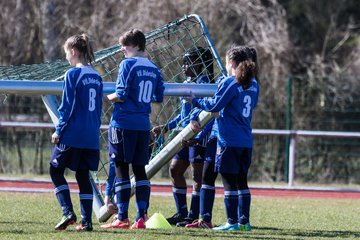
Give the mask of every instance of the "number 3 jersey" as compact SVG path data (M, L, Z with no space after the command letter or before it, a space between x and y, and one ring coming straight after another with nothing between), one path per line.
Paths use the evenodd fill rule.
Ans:
M62 102L58 110L60 115L59 122L56 128L56 132L60 137L60 143L69 146L77 148L94 149L99 149L99 130L101 123L103 88L102 77L90 66L85 66L83 67L75 67L67 71L64 78Z
M151 128L150 123L151 101L162 102L164 89L163 82L163 78L160 71L155 64L145 57L135 57L131 58L127 58L120 63L118 77L116 85L116 97L122 101L114 103L114 108L110 124L111 127L133 130L147 131Z
M233 76L229 76L220 82L217 90L215 94L212 98L208 98L200 99L194 98L192 104L208 112L219 112L219 116L216 120L218 124L218 142L220 147L246 147L251 148L253 144L252 130L251 126L252 112L256 106L258 101L259 89L257 81L253 78L249 88L245 89L240 85L237 82Z

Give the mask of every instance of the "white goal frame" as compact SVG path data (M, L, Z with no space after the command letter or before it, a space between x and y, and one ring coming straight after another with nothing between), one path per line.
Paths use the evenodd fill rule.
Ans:
M63 82L57 81L28 81L24 80L20 81L10 80L0 80L0 94L40 95L52 120L55 127L58 123L59 116L58 109L60 105L57 99L56 95L61 95L63 90L62 87ZM158 153L146 167L146 172L149 179L150 179L182 148L181 143L182 139L191 139L195 134L188 125ZM217 84L192 84L164 83L165 87L164 96L181 96L190 95L191 92L197 96L201 97L213 95L217 87ZM92 176L90 175L90 180L94 191L93 206L94 213L100 222L105 222L110 218L112 214L108 213L105 208L103 199ZM208 123L213 118L210 114L204 111L203 110L199 116L199 121L202 126ZM115 83L111 82L104 82L103 89L104 95L115 92ZM134 192L135 184L135 180L133 176L131 179L131 185L132 193Z

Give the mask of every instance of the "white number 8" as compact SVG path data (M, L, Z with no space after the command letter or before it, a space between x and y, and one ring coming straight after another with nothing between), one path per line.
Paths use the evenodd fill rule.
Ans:
M96 90L94 88L90 88L89 91L89 108L88 106L89 111L94 111L95 109L96 103L95 105Z

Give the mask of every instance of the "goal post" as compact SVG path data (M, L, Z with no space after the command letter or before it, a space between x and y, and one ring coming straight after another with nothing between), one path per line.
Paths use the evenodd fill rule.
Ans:
M165 95L163 103L154 105L150 117L150 121L153 126L164 124L176 116L180 110L180 103L179 96L189 95L190 91L199 97L211 96L217 88L217 84L183 84L186 78L182 67L185 53L194 48L203 48L211 53L210 60L201 55L198 59L201 63L202 71L199 75L206 75L214 80L227 73L221 61L204 22L200 16L193 14L183 16L183 17L146 33L146 49L147 57L157 65L161 71L165 81ZM62 92L63 78L66 71L71 67L66 60L37 64L14 66L0 66L0 94L40 95L54 125L58 122L58 109L60 100L59 96ZM95 60L94 67L101 75L104 81L104 94L110 93L115 90L115 83L117 79L118 67L124 56L118 44L105 49L100 50L95 53ZM104 203L102 198L107 176L107 171L109 164L107 149L107 129L100 128L100 137L101 158L98 172L93 172L90 177L94 190L94 212L98 219L103 219L99 209ZM189 138L194 134L185 127L175 138L167 137L162 145L158 147L152 152L150 164L146 167L147 174L152 177L164 166L181 147L180 138ZM103 112L102 125L109 125L112 109L112 104L105 101L103 105ZM169 132L169 136L174 136L180 131L180 122L177 127ZM200 119L204 125L210 116L202 112Z
M39 95L45 92L51 93L57 95L40 95L52 120L54 127L58 122L59 115L58 111L59 103L56 96L62 94L62 86L58 82L34 81L28 81L0 80L0 94L26 94ZM188 125L179 133L163 148L152 159L146 167L146 172L149 179L151 179L165 164L169 162L176 153L182 149L181 142L183 138L187 140L195 135L195 134ZM196 95L201 97L213 95L217 87L217 84L207 84L195 85L171 83L164 83L165 87L164 96L182 96L189 95L190 91ZM96 178L96 172L91 172L90 177L91 184L94 192L93 207L94 212L97 218L101 222L105 222L113 215L106 211L101 193L95 180ZM212 118L209 112L202 111L199 116L199 123L203 126L207 124ZM115 89L115 83L108 83L104 85L104 93L112 93ZM132 193L134 192L135 180L133 176L131 179L131 185ZM24 87L23 82L32 87L30 88ZM46 91L43 89L49 89Z
M146 174L149 180L165 165L171 160L176 153L182 149L182 145L181 143L183 139L188 140L192 138L196 133L191 128L188 124L184 129L173 138L149 163L145 168ZM93 209L98 218L99 222L106 222L113 214L107 211L107 207L100 201L94 199ZM214 117L210 113L205 111L201 111L199 115L198 120L201 126L205 125ZM132 175L130 181L131 185L131 195L133 195L135 190L135 177ZM99 209L96 212L95 209Z

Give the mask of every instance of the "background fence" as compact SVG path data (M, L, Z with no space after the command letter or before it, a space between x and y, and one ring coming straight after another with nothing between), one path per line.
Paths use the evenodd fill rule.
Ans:
M305 75L292 76L270 75L261 74L259 80L261 88L258 107L253 114L253 129L280 130L295 130L360 132L360 95L358 90L359 76L345 76L339 71L325 71L310 71ZM251 181L271 183L290 182L305 184L342 184L358 186L360 182L357 172L359 172L359 140L355 135L354 138L307 136L300 136L292 134L255 134L254 156L250 174ZM203 21L197 15L190 15L174 21L146 33L148 57L160 67L166 81L170 83L182 83L185 78L182 67L185 53L191 49L201 47L212 53L212 61L201 55L196 61L201 61L202 74L213 76L213 80L224 74L224 68ZM47 174L49 160L52 149L49 140L53 129L41 129L32 124L30 128L16 127L0 127L0 173L20 173ZM11 95L0 95L0 121L15 122L28 122L51 123L50 117L39 95ZM38 81L61 80L64 73L70 66L63 60L39 64L12 66L0 66L1 80L33 80ZM105 82L116 82L118 65L124 57L120 50L120 46L116 45L96 52L96 68L102 75ZM153 108L151 119L153 125L162 124L171 119L179 112L179 97L167 95L162 105ZM102 170L107 170L107 132L105 128L101 133L101 146ZM112 106L108 102L104 102L103 124L108 124L111 114ZM272 61L266 58L258 58L263 61L260 70ZM159 175L167 177L167 167ZM18 81L19 87L25 81Z
M250 181L265 184L275 184L288 183L293 186L302 185L320 186L320 185L356 188L360 188L360 147L359 100L355 99L351 101L342 99L344 105L340 106L334 99L316 94L305 96L296 92L305 89L298 77L287 77L288 85L282 86L287 94L281 107L275 102L271 102L272 98L260 94L259 104L253 115L254 141L254 148L253 161L250 171ZM1 95L0 109L2 113L1 120L3 124L0 128L0 173L28 173L41 175L48 174L48 163L52 150L52 144L50 144L50 137L53 131L52 124L40 97L35 96ZM102 141L101 158L107 160L107 143ZM14 114L6 115L6 109L20 109L25 114ZM168 170L166 165L157 176L164 178L168 177ZM26 123L21 126L17 122L49 122L43 126L32 123ZM315 132L298 132L294 130L309 130ZM335 132L343 132L333 136L328 136ZM316 134L315 131L330 131ZM263 81L271 81L264 78ZM319 101L323 98L323 102Z

